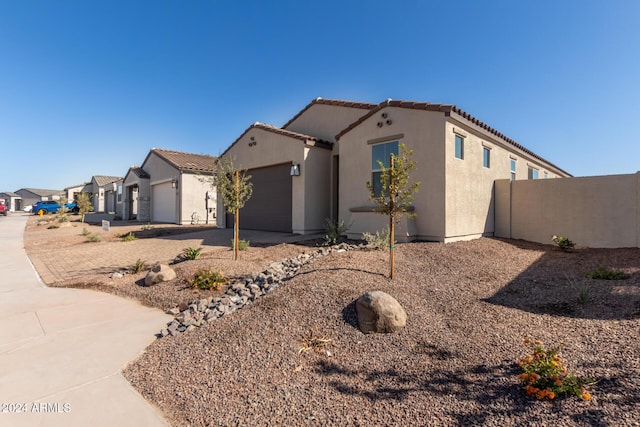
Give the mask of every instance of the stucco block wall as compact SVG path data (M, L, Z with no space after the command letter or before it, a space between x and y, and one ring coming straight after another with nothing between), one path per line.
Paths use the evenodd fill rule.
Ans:
M365 184L372 179L372 143L398 141L414 151L413 158L417 165L411 176L411 180L421 182L420 189L415 196L414 205L417 216L414 220L401 222L395 236L400 240L422 239L429 240L440 240L444 237L445 227L444 217L445 211L444 195L445 185L444 162L444 116L438 113L396 108L384 108L344 135L339 142L339 219L350 225L349 234L350 238L359 238L363 232L375 232L387 227L384 216L372 213L354 211L354 208L373 207ZM386 117L382 120L382 113L386 113ZM383 126L377 125L382 121Z
M640 242L639 226L640 222L639 203L640 173L634 174L571 178L547 180L503 182L496 183L496 193L498 198L496 214L497 227L495 232L497 236L551 244L551 236L555 234L569 238L579 246L608 248L623 247L638 247Z

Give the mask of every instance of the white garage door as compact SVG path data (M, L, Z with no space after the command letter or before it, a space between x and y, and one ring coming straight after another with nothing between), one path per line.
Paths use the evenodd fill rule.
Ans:
M176 189L172 187L171 181L166 183L163 183L152 186L152 221L168 223L177 223L176 212Z

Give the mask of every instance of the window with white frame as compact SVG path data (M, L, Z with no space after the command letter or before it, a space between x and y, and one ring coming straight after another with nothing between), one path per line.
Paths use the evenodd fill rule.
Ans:
M538 169L535 168L531 166L529 166L528 169L528 179L532 179L533 180L538 179Z
M486 168L490 168L490 156L491 152L490 148L486 147L483 147L483 167Z
M459 135L455 135L455 157L459 159L464 159L464 139L463 137Z
M387 169L390 165L390 155L398 156L399 152L399 145L398 141L393 141L385 143L372 145L372 178L371 182L374 190L374 194L378 195L382 192L381 177L382 172L381 164Z
M516 179L516 159L511 158L510 161L510 175L511 181L515 181Z
M118 184L117 189L117 202L121 202L122 200L122 184Z

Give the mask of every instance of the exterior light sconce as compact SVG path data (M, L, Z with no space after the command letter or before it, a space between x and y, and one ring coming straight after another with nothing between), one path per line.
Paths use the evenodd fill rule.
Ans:
M177 181L174 177L171 182L172 189L173 187L174 189L177 188Z
M292 176L300 176L300 165L298 164L293 164L291 165L290 174Z

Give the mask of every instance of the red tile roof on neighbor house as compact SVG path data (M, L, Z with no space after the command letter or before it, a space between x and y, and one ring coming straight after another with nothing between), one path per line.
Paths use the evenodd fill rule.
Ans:
M212 173L215 166L216 157L210 155L200 154L195 154L176 151L153 148L147 157L148 158L151 153L154 153L163 159L172 166L183 172L193 172ZM146 158L144 163L146 163Z
M224 152L220 156L222 157L252 129L259 129L299 140L308 145L314 146L327 149L331 149L333 143L325 141L313 136L287 130L270 125L258 122L256 122L247 128Z
M352 108L369 110L378 106L374 104L358 102L339 100L333 100L325 99L318 97L310 102L308 105L301 110L292 118L286 123L282 127L284 130L307 110L311 107L316 104L336 106Z
M490 126L452 104L436 104L425 102L419 102L395 100L387 99L373 108L366 114L343 130L335 137L337 141L344 135L362 123L367 119L384 108L389 107L403 108L428 111L441 112L448 116L452 113L457 114L471 123L481 128L506 142L508 144L513 146L535 158L555 168L559 171L572 177L572 175L523 146Z

